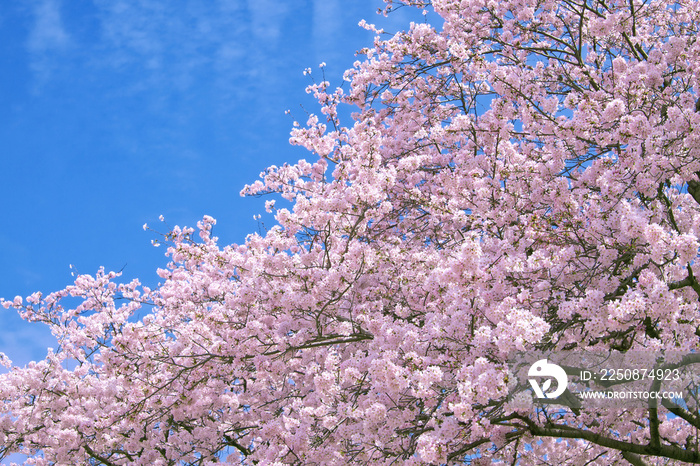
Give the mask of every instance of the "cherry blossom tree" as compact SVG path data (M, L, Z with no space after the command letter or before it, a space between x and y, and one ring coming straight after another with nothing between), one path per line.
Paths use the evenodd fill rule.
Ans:
M693 0L387 0L386 12L401 7L435 10L441 24L415 23L395 35L362 22L377 38L344 77L350 87L333 89L326 81L310 85L321 111L293 129L291 142L309 149L311 160L269 169L242 194L271 196L266 205L277 224L263 235L251 234L243 245L219 245L212 232L214 219L205 216L196 229L175 227L165 235L170 261L156 289L120 282L116 273L83 275L61 292L3 301L28 320L49 324L59 343L43 360L18 368L5 359L8 372L0 376L0 456L20 452L29 456L28 464L211 464L385 465L492 464L698 464L698 410L664 401L642 410L543 410L527 396L512 396L507 357L515 351L593 350L697 351L700 338L698 239L700 228L700 117L696 103L700 90L700 2ZM348 104L355 110L349 125L339 117Z

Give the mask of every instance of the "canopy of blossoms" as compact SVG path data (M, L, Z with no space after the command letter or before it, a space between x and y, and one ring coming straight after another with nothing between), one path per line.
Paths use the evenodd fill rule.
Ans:
M291 143L309 148L309 160L270 169L242 192L247 195L272 195L267 205L278 223L263 235L253 234L241 245L219 245L211 230L216 220L205 216L196 229L176 227L165 235L171 261L153 290L106 272L82 276L60 292L4 301L28 320L48 324L60 343L45 359L20 368L5 360L8 372L0 376L0 458L19 451L29 456L28 464L138 464L383 465L494 464L624 464L700 463L696 437L700 419L696 410L666 402L641 410L543 410L528 396L512 396L513 378L505 361L514 351L597 350L697 351L700 332L698 242L700 227L700 113L696 113L700 56L698 0L407 0L402 3L387 0L387 10L401 6L434 9L442 24L418 23L392 34L363 23L377 38L346 76L346 90L322 82L311 85L321 111L293 129ZM352 120L340 121L344 105L354 106Z

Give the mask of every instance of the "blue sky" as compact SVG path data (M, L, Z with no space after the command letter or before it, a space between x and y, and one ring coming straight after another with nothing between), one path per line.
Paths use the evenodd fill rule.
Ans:
M3 166L0 187L0 297L26 296L35 291L50 292L71 284L71 263L79 273L93 273L102 265L108 270L123 270L125 279L138 277L146 284L157 284L156 269L167 264L163 249L150 246L155 234L141 229L144 222L165 231L157 219L162 214L169 225L194 225L205 213L218 219L215 231L223 243L241 242L259 227L252 215L264 212L262 199L240 198L242 185L256 180L264 167L309 157L306 151L287 144L293 119L306 120L305 110L318 111L304 89L310 82L302 71L309 66L320 81L319 62L327 63L326 76L333 86L341 84L343 71L351 66L357 49L371 45L372 35L356 25L363 18L390 29L407 27L406 13L399 11L385 19L375 13L382 3L376 0L194 0L177 2L162 0L5 0L0 7L0 136ZM45 356L45 348L53 344L49 333L41 326L24 324L13 310L0 309L0 348L18 365Z

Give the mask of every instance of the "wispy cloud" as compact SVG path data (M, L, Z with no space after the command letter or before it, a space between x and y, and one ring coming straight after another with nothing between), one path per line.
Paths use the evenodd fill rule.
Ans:
M58 0L42 0L34 4L34 9L35 21L29 36L28 46L31 52L36 53L47 52L65 48L69 42L69 35L65 30L62 21L60 11L60 6Z
M247 4L251 15L251 31L258 40L274 41L279 40L282 23L288 12L288 5L284 2L273 0L248 0Z
M280 0L236 0L168 2L160 0L95 0L102 36L93 56L96 66L130 74L129 87L121 90L134 93L158 91L161 95L186 91L192 86L207 83L212 92L217 91L225 98L235 98L241 78L254 74L259 84L264 87L278 73L266 73L263 68L277 65L265 62L264 57L283 39L282 27L289 13L288 3ZM132 79L135 70L139 71L140 79Z
M30 60L30 66L35 74L39 86L49 78L56 65L55 55L66 49L70 43L70 37L64 27L61 15L61 6L59 0L39 0L33 3L33 23L31 27L27 43Z
M147 95L150 103L188 92L194 86L207 85L211 93L219 93L221 104L230 106L244 98L280 87L281 74L291 66L300 67L295 72L324 61L329 63L347 58L344 37L348 32L348 17L372 16L377 4L331 0L314 0L304 7L312 9L311 24L308 15L300 15L288 0L186 0L179 2L156 0L95 0L81 8L88 12L70 35L61 17L62 0L32 0L34 19L27 45L31 56L32 67L40 81L45 81L58 66L71 78L83 76L94 79L98 76L117 77L118 86L109 88L110 94ZM293 62L281 51L289 48L291 44L311 52L306 63ZM84 22L94 21L95 28L88 33ZM255 88L241 88L241 82L252 83Z
M336 46L339 39L338 34L341 31L339 18L342 13L338 0L314 0L313 5L313 39L316 46L316 57L317 61L331 61L338 55L337 46Z
M124 70L133 67L140 70L143 78L155 80L161 88L173 85L180 88L187 87L189 74L198 67L206 64L209 60L207 52L213 44L227 39L212 27L211 20L218 16L208 2L197 3L189 2L185 4L148 0L138 2L132 1L96 0L97 13L100 21L102 38L99 45L101 54L93 57L99 64L118 70ZM153 82L140 84L156 84Z

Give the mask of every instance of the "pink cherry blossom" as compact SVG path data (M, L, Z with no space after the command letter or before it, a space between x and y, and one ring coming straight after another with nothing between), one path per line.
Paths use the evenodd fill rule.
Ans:
M310 159L268 168L241 191L245 195L275 195L290 201L288 209L265 203L277 222L264 234L250 234L244 244L221 245L213 234L215 219L205 215L196 228L176 227L155 242L166 246L170 264L157 272L163 282L152 290L135 281L121 284L118 272L79 276L61 292L0 301L5 308L15 307L24 319L48 325L60 344L43 359L18 368L0 354L7 372L0 375L0 459L17 452L28 456L27 464L231 464L299 465L560 464L700 464L696 441L698 407L663 404L635 411L622 407L551 411L536 407L528 393L512 393L516 382L506 361L515 351L666 350L699 351L700 117L696 104L700 88L699 1L680 0L588 2L516 0L386 0L385 15L400 6L434 10L441 20L429 25L430 14L395 34L364 21L360 25L377 34L373 44L344 76L350 87L335 90L325 81L306 88L319 101L319 112L292 126L290 142L310 150ZM340 121L344 105L355 112L349 121Z

